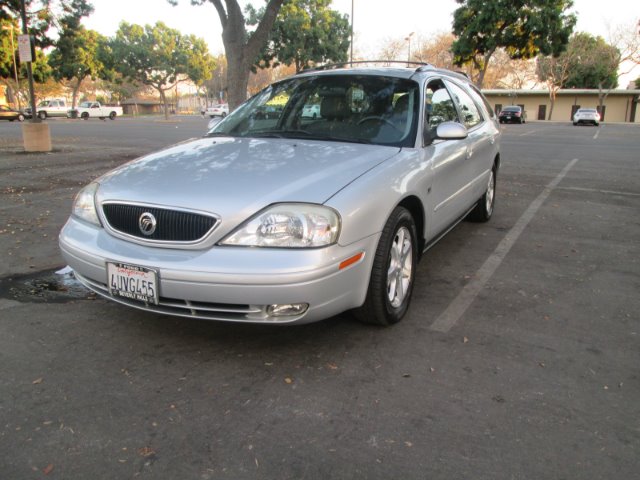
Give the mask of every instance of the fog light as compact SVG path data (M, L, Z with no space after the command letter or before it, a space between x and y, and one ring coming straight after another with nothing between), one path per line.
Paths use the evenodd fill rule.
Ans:
M267 306L267 314L270 316L291 316L300 315L306 312L309 306L308 304L304 303L300 303L298 304L275 304Z

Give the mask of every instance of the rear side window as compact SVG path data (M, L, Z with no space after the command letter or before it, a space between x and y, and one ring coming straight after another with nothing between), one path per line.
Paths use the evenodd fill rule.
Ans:
M481 123L483 119L478 107L470 96L461 88L457 85L447 81L447 85L458 107L461 117L462 122L468 130Z

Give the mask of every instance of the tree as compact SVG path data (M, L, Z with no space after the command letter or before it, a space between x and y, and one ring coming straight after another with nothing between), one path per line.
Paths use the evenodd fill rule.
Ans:
M24 0L29 26L29 33L34 36L36 47L46 48L53 45L52 37L48 33L49 29L55 25L57 19L62 19L75 17L79 19L93 12L93 8L88 0ZM21 0L2 0L0 3L0 20L6 20L15 21L20 19L21 4Z
M49 32L50 27L70 22L75 19L77 25L79 25L79 19L93 12L93 8L87 0L25 0L25 8L29 26L29 32L34 38L36 57L32 65L34 81L41 82L46 81L51 72L46 59L41 50L54 44ZM20 14L21 0L1 0L0 5L0 24L3 29L0 33L0 79L13 93L26 98L26 95L21 94L22 84L15 85L16 73L14 69L13 56L17 54L17 39L15 35L22 32ZM17 77L26 78L26 65L18 66ZM14 37L12 46L10 30L13 30Z
M573 71L579 67L582 61L582 56L585 52L588 34L575 34L570 41L566 50L557 57L540 55L536 58L536 68L538 79L546 84L549 90L550 106L548 120L552 119L555 100L558 91L566 86L568 81L571 76Z
M454 63L459 66L472 64L477 72L474 79L475 83L481 88L491 59L494 54L499 48L504 48L511 59L528 59L540 54L558 56L566 46L576 21L575 15L566 12L573 6L572 0L495 0L491 1L481 0L455 0L461 6L454 11L453 33L458 37L453 44Z
M205 41L192 35L182 36L179 31L170 28L160 21L153 26L147 25L143 27L138 25L122 22L114 38L109 45L114 61L109 62L114 70L124 77L152 87L157 90L164 106L165 118L169 119L169 112L166 92L176 87L178 83L188 78L197 83L209 78L214 67L214 61L209 53Z
M246 99L249 75L255 60L266 43L279 10L284 0L268 0L262 18L253 31L247 31L245 18L237 0L191 0L192 5L202 5L208 1L214 5L218 14L222 27L222 38L228 65L227 73L228 99L230 109L235 108ZM179 0L168 0L171 4L176 5Z
M347 16L330 9L331 0L287 0L282 6L274 24L267 43L256 63L262 68L282 65L294 65L296 73L310 67L315 63L338 62L347 61L350 42L350 24ZM255 25L264 14L264 9L257 12L250 4L246 10L248 14L248 25Z
M595 37L587 33L580 32L572 36L565 52L556 58L546 56L538 56L537 65L538 78L547 84L550 92L551 106L549 116L551 120L556 93L561 88L570 88L599 89L599 107L602 112L606 98L612 89L617 87L618 83L617 73L620 60L620 51L615 47L606 43L601 37Z
M55 48L49 56L49 63L53 70L54 77L59 81L64 79L72 82L72 108L75 108L79 90L84 79L89 76L96 78L102 74L104 66L100 59L99 51L106 42L106 38L94 31L85 29L82 25L75 25L75 22L69 23L63 21L63 27Z
M429 63L440 68L454 69L452 49L452 45L456 38L450 33L439 33L418 46L412 56L414 60Z
M197 87L203 87L205 96L205 102L207 106L215 99L215 103L218 103L223 100L226 90L227 92L226 73L228 68L226 58L222 55L218 55L215 61L216 65L212 73L211 78L206 80L200 85Z
M607 44L602 37L595 37L587 33L578 33L570 39L569 47L572 51L572 63L565 87L572 88L597 89L595 88L611 89L617 87L618 83L617 71L619 64L620 51L615 47Z

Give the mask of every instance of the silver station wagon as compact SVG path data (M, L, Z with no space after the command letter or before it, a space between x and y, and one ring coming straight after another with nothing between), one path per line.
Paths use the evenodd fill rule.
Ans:
M497 119L481 93L462 75L425 65L409 68L339 68L309 71L271 85L236 109L204 136L134 160L98 178L79 192L59 239L63 255L82 284L109 299L144 310L187 317L247 323L294 324L312 322L351 310L364 322L387 326L401 320L409 307L419 256L461 220L488 221L494 209L496 177L500 163L500 132ZM319 106L315 116L304 113L310 104Z

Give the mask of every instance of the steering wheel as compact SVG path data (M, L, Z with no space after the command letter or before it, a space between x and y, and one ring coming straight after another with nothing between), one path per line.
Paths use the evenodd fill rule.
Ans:
M400 130L399 127L387 119L381 116L373 115L369 116L367 116L358 121L358 125L360 125L366 122L372 121L376 121L387 124L388 125L397 130Z

